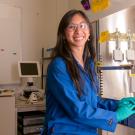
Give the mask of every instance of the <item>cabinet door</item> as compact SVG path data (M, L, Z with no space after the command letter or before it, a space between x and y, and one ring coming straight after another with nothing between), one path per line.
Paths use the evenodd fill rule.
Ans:
M0 4L0 84L8 84L19 83L19 77L17 67L17 63L21 58L21 21L21 9L16 7L9 6L5 4Z
M15 97L0 97L0 134L3 135L15 135Z

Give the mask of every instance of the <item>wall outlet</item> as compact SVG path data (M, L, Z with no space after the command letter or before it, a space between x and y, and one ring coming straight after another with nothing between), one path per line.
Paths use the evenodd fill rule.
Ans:
M128 61L132 61L135 60L135 51L130 49L131 50L126 50L126 58Z
M121 50L113 50L113 59L116 61L123 61L124 59L124 55Z

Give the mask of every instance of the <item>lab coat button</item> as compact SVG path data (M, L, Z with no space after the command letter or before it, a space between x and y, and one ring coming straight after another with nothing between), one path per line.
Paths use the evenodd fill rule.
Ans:
M112 125L113 119L109 119L111 120L108 120L108 124L111 125Z

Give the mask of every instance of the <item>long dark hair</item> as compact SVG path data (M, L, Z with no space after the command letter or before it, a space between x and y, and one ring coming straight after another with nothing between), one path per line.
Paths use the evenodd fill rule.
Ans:
M65 30L69 24L71 20L74 15L79 14L85 19L88 24L90 32L90 36L84 48L83 58L84 62L84 65L88 65L89 58L91 57L93 60L95 57L95 51L93 43L93 34L92 27L88 18L82 11L78 10L70 10L63 16L59 24L57 35L57 42L55 47L52 52L52 57L54 58L58 56L59 56L65 59L68 70L70 74L71 78L73 81L77 89L79 96L83 95L82 94L82 90L80 84L80 79L81 79L78 71L78 67L76 63L74 62L74 58L72 54L71 50L66 39L65 32ZM88 70L91 80L93 80L94 81L91 70L90 71L90 66L88 66Z

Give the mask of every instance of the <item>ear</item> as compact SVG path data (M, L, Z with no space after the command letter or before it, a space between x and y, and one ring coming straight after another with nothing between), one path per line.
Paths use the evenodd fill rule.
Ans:
M88 42L90 39L90 35L89 33Z

